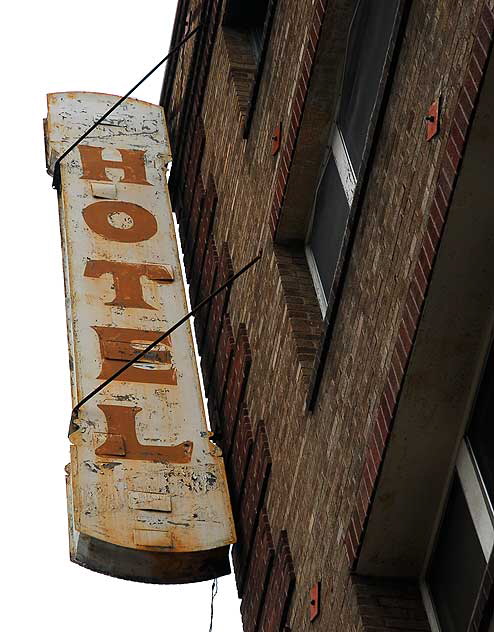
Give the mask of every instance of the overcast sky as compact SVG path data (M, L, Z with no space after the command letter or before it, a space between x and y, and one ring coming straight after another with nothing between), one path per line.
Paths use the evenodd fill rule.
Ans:
M70 415L69 376L62 269L56 193L45 170L42 120L46 113L46 93L81 90L123 94L168 52L176 5L176 0L161 0L154 2L101 0L9 2L2 10L1 54L2 58L2 114L3 236L1 252L2 278L2 404L1 411L2 451L2 628L16 631L47 630L57 632L110 629L121 632L140 630L184 632L208 632L211 582L184 586L154 586L114 579L84 569L69 562L65 497L64 468L69 459L68 424ZM214 632L238 632L241 628L233 576L219 580L219 592L215 602ZM159 71L138 90L135 97L157 103L164 71Z

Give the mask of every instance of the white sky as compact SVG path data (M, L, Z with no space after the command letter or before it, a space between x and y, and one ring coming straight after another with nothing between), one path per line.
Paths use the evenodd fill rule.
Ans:
M2 245L0 249L3 288L0 312L2 339L2 402L1 406L2 538L1 571L2 630L72 632L109 629L125 632L138 629L168 632L208 632L211 582L182 586L152 586L110 578L79 567L69 561L65 496L64 467L69 460L68 423L70 415L69 376L62 269L56 193L51 189L51 181L45 170L42 120L46 113L46 92L81 90L123 94L168 52L177 0L161 0L154 2L99 0L31 2L10 2L3 6L1 31L2 87L1 112L2 130L1 171L4 177ZM233 575L219 580L219 592L215 602L214 632L237 632L241 627ZM161 69L132 96L158 103L163 74Z

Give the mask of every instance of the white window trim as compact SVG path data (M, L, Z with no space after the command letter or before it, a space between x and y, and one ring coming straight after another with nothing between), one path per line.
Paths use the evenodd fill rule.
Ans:
M337 168L344 191L347 198L348 204L351 209L355 192L357 180L344 140L342 133L336 125L332 141L332 152Z
M336 124L332 138L331 147L328 158L325 163L322 173L323 174L332 156L334 158L340 180L345 193L350 211L352 206L357 180L344 141L343 137ZM310 247L309 242L313 224L316 205L315 200L314 203L311 219L307 232L305 250L308 264L323 317L325 316L328 306L328 301L325 294L314 255ZM318 193L321 179L318 184L317 191Z
M314 285L314 287L319 304L322 313L322 317L324 318L327 310L328 304L324 291L323 286L319 273L315 258L308 242L305 247L305 250L307 261Z
M494 507L489 498L489 494L486 487L481 475L480 469L476 460L474 452L467 435L465 437L466 448L467 447L480 485L484 496L484 500L487 506L491 520L494 526Z
M424 578L420 582L420 589L426 614L431 628L431 632L441 632L434 604L427 584Z
M494 540L494 528L478 475L476 471L473 459L464 439L460 446L456 465L458 474L472 519L487 563L493 550Z

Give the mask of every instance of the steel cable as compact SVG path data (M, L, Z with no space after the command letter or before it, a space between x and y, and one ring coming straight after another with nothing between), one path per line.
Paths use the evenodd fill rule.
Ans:
M58 191L60 190L61 179L60 166L62 160L83 140L99 125L116 109L150 76L166 61L184 45L201 27L200 23L196 28L191 31L159 62L136 84L122 97L111 107L83 134L56 160L54 165L52 186Z
M213 628L214 608L214 600L218 592L218 582L217 578L214 578L212 583L211 590L211 598L210 619L210 623L209 632L212 632Z

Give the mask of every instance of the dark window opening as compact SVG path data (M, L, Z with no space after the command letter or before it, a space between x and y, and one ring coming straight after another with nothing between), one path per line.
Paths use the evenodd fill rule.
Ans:
M230 0L225 9L223 25L244 34L257 64L259 64L261 56L264 40L265 27L269 4L269 0L252 0L248 2L244 0Z
M269 0L251 0L247 2L244 0L229 0L225 9L224 18L224 24L228 26L237 27L252 27L264 23L266 16Z
M467 438L470 445L492 507L494 496L494 425L493 421L494 411L494 354L492 348L485 369L484 374L477 398L470 426L467 433Z
M321 178L315 197L312 222L306 240L308 260L324 316L330 302L344 240L356 189L375 123L375 114L385 77L389 50L391 44L401 0L361 0L357 5L350 29L338 116L328 143L329 160L324 165ZM334 182L339 178L339 186Z
M465 632L476 628L480 620L484 620L484 631L489 621L494 595L491 570L487 572L488 563L492 570L494 539L494 527L492 511L492 502L494 486L494 434L492 430L492 414L494 410L494 357L491 347L478 389L469 426L458 452L452 486L426 577L427 586L441 632Z
M259 89L259 83L262 76L267 47L273 22L276 0L252 0L248 3L244 0L228 0L223 17L223 31L230 64L230 69L241 113L245 117L244 138L248 135Z
M319 300L321 305L325 306L332 289L332 285L338 262L348 218L349 210L348 201L339 176L337 166L332 155L326 167L317 192L312 226L309 234L307 254L313 275L318 274L319 278L315 289L320 291Z
M486 562L473 520L471 516L459 478L455 474L452 487L435 548L426 578L442 632L467 632L479 591L486 566Z
M390 41L393 31L397 11L400 4L399 0L370 0L361 2L353 21L348 44L348 49L338 119L338 126L344 139L347 150L355 172L358 176L364 152L371 119L376 104Z

